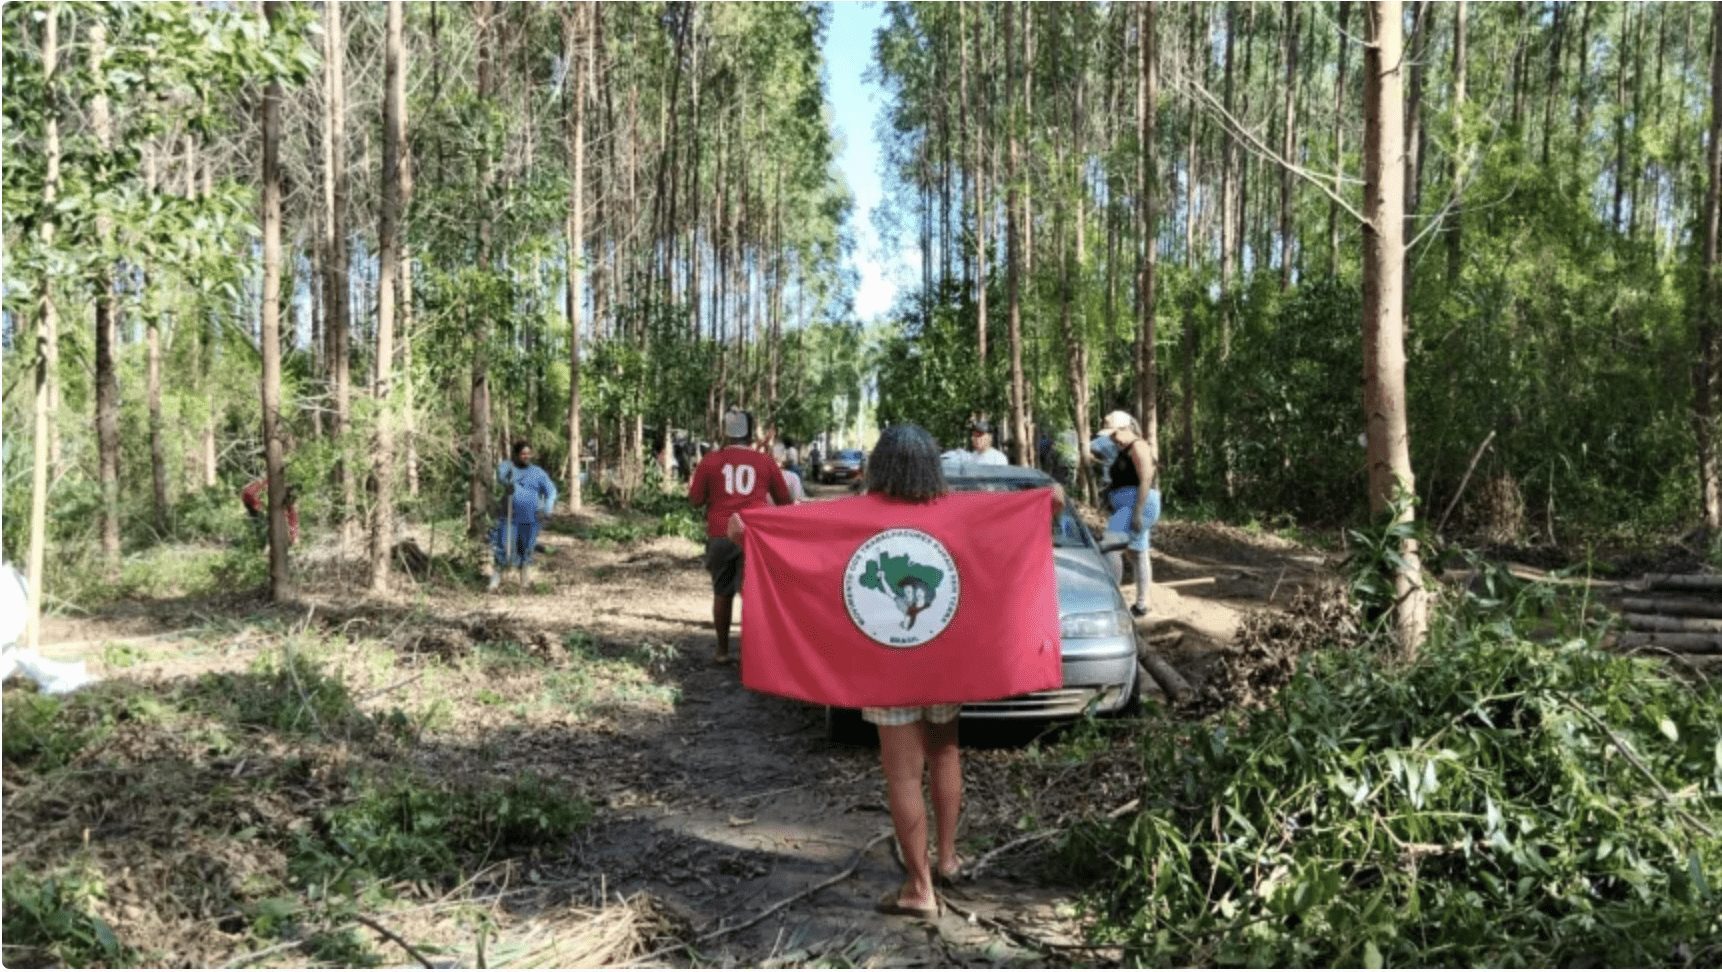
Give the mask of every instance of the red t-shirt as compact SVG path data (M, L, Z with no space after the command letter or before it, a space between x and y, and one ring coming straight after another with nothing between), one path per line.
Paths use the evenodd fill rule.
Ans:
M731 514L767 505L767 496L780 505L789 505L791 495L780 469L769 455L741 446L729 446L707 454L700 462L690 483L689 498L694 505L706 507L707 535L713 538L725 536Z

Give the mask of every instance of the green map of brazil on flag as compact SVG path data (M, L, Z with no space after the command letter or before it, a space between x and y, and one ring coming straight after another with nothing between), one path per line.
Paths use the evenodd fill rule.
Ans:
M846 707L901 706L987 701L1061 686L1058 603L1050 529L1051 503L1046 489L1020 492L952 494L929 503L912 503L876 496L747 511L744 546L742 681L749 689L814 703Z

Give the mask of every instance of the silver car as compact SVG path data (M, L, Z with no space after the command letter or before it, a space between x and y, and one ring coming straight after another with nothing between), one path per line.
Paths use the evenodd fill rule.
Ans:
M1096 541L1069 506L1051 524L1061 629L1063 684L1061 688L996 701L964 705L962 717L972 719L1050 719L1076 717L1088 711L1109 715L1134 706L1144 689L1147 676L1140 663L1134 622L1119 588L1124 538L1110 538L1104 545ZM959 492L1003 492L1052 487L1054 480L1043 471L1022 467L946 463L945 473L952 490ZM827 733L835 741L858 741L870 734L855 710L827 709Z

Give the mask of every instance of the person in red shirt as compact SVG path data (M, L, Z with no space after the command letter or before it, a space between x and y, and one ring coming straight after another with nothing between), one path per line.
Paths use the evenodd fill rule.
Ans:
M265 516L267 501L267 477L259 477L246 486L241 493L241 499L249 517L262 522ZM284 507L289 530L289 544L296 544L299 534L299 523L296 505L296 487L290 484L287 488Z
M792 497L781 471L768 455L749 447L754 433L753 415L740 409L729 409L722 420L726 446L707 454L700 462L690 483L689 500L694 507L705 507L707 531L705 564L713 583L713 619L717 642L714 661L722 665L730 660L729 636L735 598L741 588L743 568L742 548L726 536L730 515L768 504L768 498L780 505L788 505Z

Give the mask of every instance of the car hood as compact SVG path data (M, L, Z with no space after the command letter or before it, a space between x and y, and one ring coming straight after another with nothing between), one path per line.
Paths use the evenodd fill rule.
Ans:
M1106 563L1099 553L1089 548L1054 548L1054 556L1060 616L1119 610L1124 606L1115 581Z

